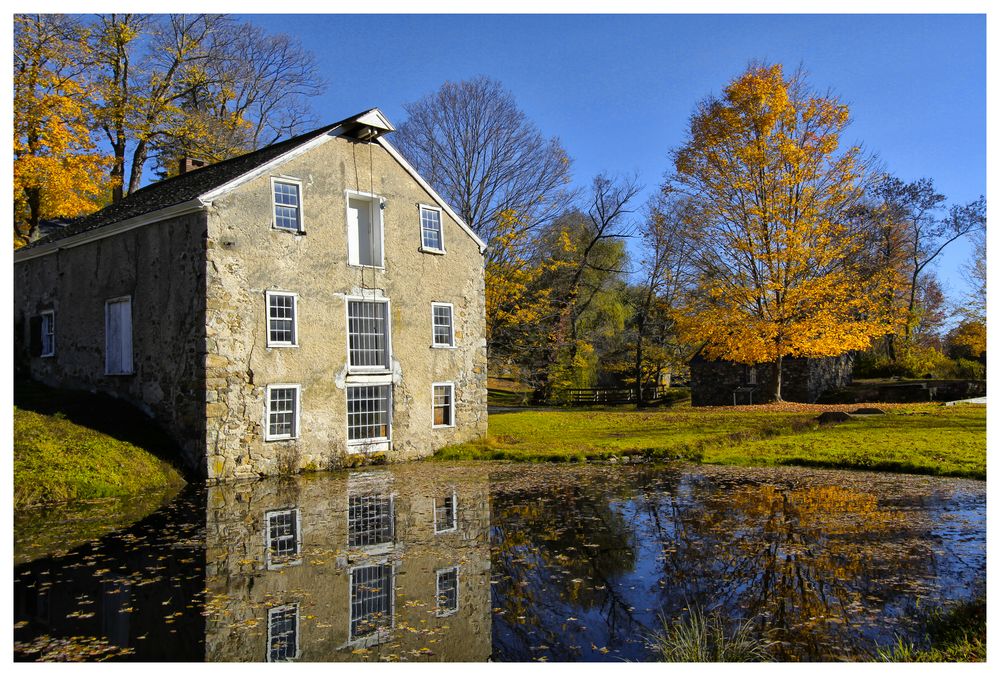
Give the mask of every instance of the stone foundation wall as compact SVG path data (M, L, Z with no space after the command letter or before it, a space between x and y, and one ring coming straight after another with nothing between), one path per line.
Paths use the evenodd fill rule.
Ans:
M773 363L759 364L752 367L723 360L706 360L699 357L690 362L692 402L693 406L725 406L734 404L734 389L752 387L752 392L744 391L737 393L736 404L765 403L772 399L773 383ZM813 403L824 393L851 384L854 360L850 352L836 357L807 359L803 358L787 358L782 360L782 398L787 401ZM751 368L755 370L756 384L751 386L748 372Z

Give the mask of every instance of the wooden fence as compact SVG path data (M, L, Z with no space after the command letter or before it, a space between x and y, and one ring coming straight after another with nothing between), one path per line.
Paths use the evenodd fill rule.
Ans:
M573 405L617 404L636 403L636 393L635 388L575 388L566 390L569 403ZM654 402L666 395L669 388L662 386L657 387L643 387L642 392L642 402Z

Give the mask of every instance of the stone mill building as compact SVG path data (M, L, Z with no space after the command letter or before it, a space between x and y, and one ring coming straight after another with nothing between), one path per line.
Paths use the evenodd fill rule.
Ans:
M483 242L384 138L394 128L379 110L372 110L239 157L195 169L189 161L179 175L144 187L104 210L80 219L14 253L14 361L19 374L56 386L111 394L142 408L177 440L187 461L212 481L344 466L358 454L385 453L389 460L417 458L447 445L478 437L486 432L486 368Z

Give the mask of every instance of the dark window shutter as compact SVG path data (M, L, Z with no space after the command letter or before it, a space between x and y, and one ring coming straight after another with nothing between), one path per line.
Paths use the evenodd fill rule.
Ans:
M30 356L37 357L41 355L42 348L41 331L42 320L41 316L32 316L29 321L29 342Z

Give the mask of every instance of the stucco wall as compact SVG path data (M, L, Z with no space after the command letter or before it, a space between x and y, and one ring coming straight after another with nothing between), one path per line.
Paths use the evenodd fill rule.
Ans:
M187 462L198 469L204 465L204 257L206 225L205 214L191 214L130 230L117 235L14 264L14 329L15 367L21 373L52 386L102 392L129 401L158 420L166 431L183 447ZM123 296L132 296L133 375L105 375L105 300ZM56 311L56 349L54 357L33 357L29 355L30 317L50 308Z
M483 258L475 242L442 212L445 255L422 253L418 205L434 203L419 185L381 146L335 138L215 200L209 214L207 309L208 471L210 478L232 478L340 466L348 452L346 416L347 357L346 296L352 295L380 296L390 299L393 400L391 459L413 458L431 453L435 448L480 436L486 432L486 369ZM348 265L346 194L347 189L379 195L384 201L384 270ZM265 386L278 383L301 385L300 431L296 440L264 442ZM270 289L298 293L298 347L266 348L265 292ZM302 182L304 235L272 228L271 176L294 177ZM432 430L432 382L453 381L456 403L456 426ZM456 349L432 349L431 302L453 303Z

